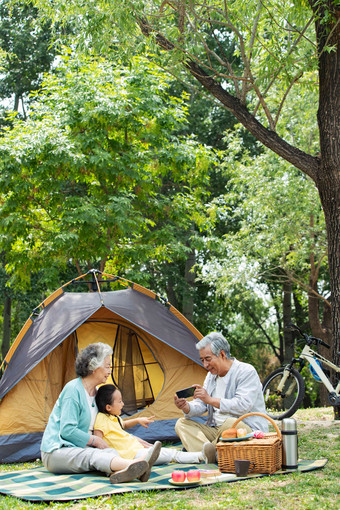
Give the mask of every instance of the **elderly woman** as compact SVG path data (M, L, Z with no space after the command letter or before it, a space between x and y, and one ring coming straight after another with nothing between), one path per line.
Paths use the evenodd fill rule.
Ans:
M93 434L93 425L98 411L95 400L98 385L105 383L111 372L111 362L112 350L110 346L100 342L89 345L77 355L75 367L78 378L66 384L59 397L52 411L42 439L41 454L43 464L51 473L81 473L96 470L109 474L111 483L118 483L125 482L138 478L142 481L147 481L150 471L150 463L155 462L153 456L158 456L159 451L153 455L152 450L147 459L139 460L129 460L121 458L115 449L109 448L106 442Z
M199 350L201 362L208 372L203 386L195 384L194 400L189 403L186 399L174 397L176 406L183 411L185 417L178 420L175 427L176 432L187 451L197 451L207 442L215 445L221 435L222 431L231 427L238 417L251 412L266 413L262 387L258 374L253 366L239 361L230 355L230 347L228 342L221 333L213 332L204 337L195 347ZM236 428L244 427L249 434L252 430L268 431L267 421L264 417L254 416L249 416L239 423ZM208 418L205 424L189 419L204 414L208 411Z

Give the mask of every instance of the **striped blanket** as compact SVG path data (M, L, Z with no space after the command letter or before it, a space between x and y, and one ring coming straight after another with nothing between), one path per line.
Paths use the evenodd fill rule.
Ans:
M188 470L197 468L197 466L178 464L173 464L162 466L154 466L149 480L146 484L138 481L116 485L112 485L107 477L99 473L73 474L58 475L52 474L42 467L17 471L4 472L0 474L0 494L14 496L21 499L31 501L61 501L74 500L105 495L144 490L185 489L195 487L191 485L184 485L178 486L170 483L171 473L174 469ZM251 474L244 478L237 478L235 474L226 473L216 477L203 478L196 486L224 482L234 482L246 479L267 476L260 474ZM323 468L327 462L327 458L314 461L310 460L300 460L298 468L300 472L308 471ZM216 465L205 465L204 469L216 470ZM273 476L290 473L288 471L277 471Z

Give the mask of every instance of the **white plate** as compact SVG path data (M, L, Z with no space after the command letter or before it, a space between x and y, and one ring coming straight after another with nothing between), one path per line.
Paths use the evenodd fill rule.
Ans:
M195 481L189 481L185 480L184 482L176 482L172 480L172 478L171 477L168 481L172 484L178 486L192 486L197 485L201 483L201 480Z
M235 442L247 440L253 438L253 433L250 433L246 435L247 436L236 438L224 438L220 437L220 441L225 442Z

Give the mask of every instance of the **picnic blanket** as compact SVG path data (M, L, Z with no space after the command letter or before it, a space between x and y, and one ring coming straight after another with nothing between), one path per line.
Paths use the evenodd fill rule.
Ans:
M107 477L101 473L71 474L52 474L42 467L17 471L4 472L0 474L0 493L31 501L67 501L134 491L172 489L182 490L194 486L178 486L170 484L171 474L174 469L181 469L185 471L197 468L197 465L172 464L161 466L154 466L149 480L146 484L138 481L116 485L112 485ZM234 474L226 473L216 477L203 479L193 487L223 482L234 482L256 477L273 476L291 473L291 471L278 471L273 475L251 474L243 478L239 478ZM329 459L321 459L317 460L299 460L298 472L310 471L323 468ZM200 466L202 468L216 470L216 464Z

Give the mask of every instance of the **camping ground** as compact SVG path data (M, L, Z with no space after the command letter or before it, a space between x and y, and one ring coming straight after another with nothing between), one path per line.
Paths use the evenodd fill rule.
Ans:
M282 476L273 476L233 483L216 484L211 486L186 490L155 491L131 493L64 503L36 504L0 495L0 510L38 509L42 510L46 507L56 510L65 508L75 510L98 510L121 509L130 510L151 508L155 510L215 509L298 510L302 509L315 510L325 508L329 510L338 509L340 505L340 468L339 464L340 444L340 422L333 421L333 408L318 408L314 409L299 410L294 416L298 424L299 446L299 456L306 459L329 458L324 469L300 474L296 473ZM0 472L39 466L41 461L16 465L0 465Z

